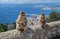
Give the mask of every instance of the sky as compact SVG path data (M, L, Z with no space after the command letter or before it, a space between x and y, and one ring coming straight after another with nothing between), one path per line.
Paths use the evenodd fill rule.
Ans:
M26 3L55 3L56 1L56 3L60 2L60 0L0 0L0 3L5 3L3 4L8 3L17 3L21 4Z

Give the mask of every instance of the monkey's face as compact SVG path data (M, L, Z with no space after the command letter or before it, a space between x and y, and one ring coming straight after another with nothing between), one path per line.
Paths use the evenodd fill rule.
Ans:
M20 13L21 16L25 16L25 13L23 12Z

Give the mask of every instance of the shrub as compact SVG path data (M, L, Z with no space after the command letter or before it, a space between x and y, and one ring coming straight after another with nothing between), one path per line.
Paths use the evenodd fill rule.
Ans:
M49 17L45 20L48 22L56 21L60 20L60 13L56 12L57 11L52 11L49 15Z

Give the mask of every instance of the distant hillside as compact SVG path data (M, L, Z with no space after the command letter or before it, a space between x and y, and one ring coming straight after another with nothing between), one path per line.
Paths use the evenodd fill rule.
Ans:
M38 6L43 7L47 6L48 8L48 6L53 7L60 7L60 4L59 6L60 3L27 3L25 4L0 4L0 8L1 6L4 7L33 7Z

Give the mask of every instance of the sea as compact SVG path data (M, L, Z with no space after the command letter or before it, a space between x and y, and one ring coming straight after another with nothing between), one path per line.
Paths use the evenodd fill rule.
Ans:
M58 4L54 5L54 3L52 4L48 3L44 4L40 3L36 4L28 3L30 4L0 4L0 23L14 23L16 20L20 12L20 11L24 11L25 13L26 14L34 14L39 15L43 12L45 15L49 15L52 11L60 12L60 8L59 10L60 6L60 5L56 5ZM59 9L54 9L57 8ZM26 15L26 16L27 16L28 15Z

